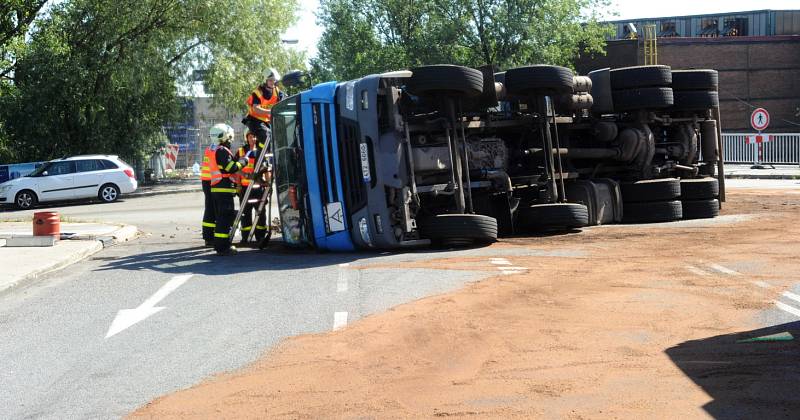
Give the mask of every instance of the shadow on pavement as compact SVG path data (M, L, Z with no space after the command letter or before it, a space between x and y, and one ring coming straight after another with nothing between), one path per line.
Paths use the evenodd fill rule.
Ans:
M265 249L249 248L239 248L239 255L222 257L216 255L213 249L200 246L192 246L184 248L176 248L112 258L96 271L123 270L150 270L176 274L192 273L196 274L219 275L264 271L299 270L331 266L378 257L394 255L405 255L422 254L432 258L443 257L447 258L449 252L470 249L477 249L482 247L462 248L433 248L411 249L393 252L381 251L331 252L320 252L308 249L297 249L288 247L279 239L273 239ZM100 256L94 260L103 260Z
M800 349L800 321L739 333L723 335L697 340L688 341L666 350L667 354L678 367L714 400L703 406L708 414L717 419L766 418L798 418L800 414ZM738 342L743 340L789 332L795 339L788 341Z

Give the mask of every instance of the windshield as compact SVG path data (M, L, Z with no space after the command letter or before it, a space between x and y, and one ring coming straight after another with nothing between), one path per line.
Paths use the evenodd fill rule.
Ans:
M33 177L40 176L42 172L46 171L48 168L52 163L53 162L46 162L27 175L24 175L28 177Z
M303 164L302 137L301 126L297 113L299 94L283 101L272 108L272 129L275 163L275 178L277 186L277 196L282 228L283 238L286 244L298 246L311 244L308 234L310 230L310 221L305 207L307 186Z

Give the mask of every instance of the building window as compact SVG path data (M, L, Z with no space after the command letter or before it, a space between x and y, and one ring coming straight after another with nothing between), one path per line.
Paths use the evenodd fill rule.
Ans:
M719 36L718 21L715 17L714 19L703 19L701 22L701 29L699 35L701 37L715 37Z
M680 35L676 29L676 21L665 21L661 23L660 31L657 37L679 37Z
M723 36L748 36L748 18L726 18L724 22Z
M637 38L636 27L634 23L625 23L622 27L622 38L625 39L633 39Z

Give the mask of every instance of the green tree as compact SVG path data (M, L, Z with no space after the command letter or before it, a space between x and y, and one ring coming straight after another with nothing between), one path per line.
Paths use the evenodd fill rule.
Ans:
M319 44L319 55L312 63L316 72L323 77L349 79L372 73L427 64L450 63L472 66L492 64L504 69L527 64L544 63L570 66L580 52L602 52L610 28L597 22L596 11L607 5L607 0L435 0L431 1L409 0L322 0L318 21L325 29Z
M279 36L294 20L296 1L261 0L119 0L115 2L100 0L67 0L51 8L46 15L34 24L25 51L16 61L10 89L0 97L0 128L4 128L14 149L14 158L20 160L39 160L80 153L114 153L135 161L152 149L164 124L180 119L180 101L178 88L193 68L207 69L208 81L218 101L231 110L243 110L246 93L255 85L245 87L249 80L258 80L265 64L283 69L302 61L301 57L283 50Z

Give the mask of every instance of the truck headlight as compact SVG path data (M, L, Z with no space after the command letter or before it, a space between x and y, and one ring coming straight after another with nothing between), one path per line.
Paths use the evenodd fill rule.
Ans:
M361 218L359 222L359 229L362 240L366 243L371 247L373 246L371 240L369 232L369 227L366 218Z

